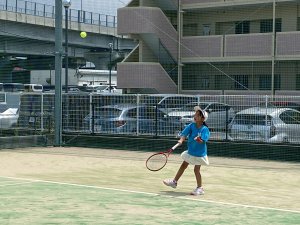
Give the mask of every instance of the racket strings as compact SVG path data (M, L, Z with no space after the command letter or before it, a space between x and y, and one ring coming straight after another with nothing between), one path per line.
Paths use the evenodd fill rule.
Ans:
M157 154L153 155L147 160L146 165L149 170L156 171L161 169L165 166L167 162L167 158L166 154L160 153L161 154Z

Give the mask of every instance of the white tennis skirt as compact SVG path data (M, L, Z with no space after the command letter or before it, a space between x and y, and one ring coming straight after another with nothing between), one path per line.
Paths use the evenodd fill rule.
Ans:
M186 151L182 152L181 156L183 160L187 162L192 165L209 165L209 161L207 156L200 157L192 156L189 154L188 153L187 149Z

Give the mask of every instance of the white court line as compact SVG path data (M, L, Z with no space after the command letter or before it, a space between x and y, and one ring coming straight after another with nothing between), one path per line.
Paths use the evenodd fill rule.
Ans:
M28 182L24 182L16 183L12 183L1 185L0 186L1 187L11 186L20 185L32 183L34 183L34 181L30 181Z
M202 202L215 204L224 205L225 205L248 208L260 209L277 211L295 213L299 213L300 215L300 211L294 210L282 209L278 208L266 207L249 205L232 203L215 201L211 200L205 200L196 198L180 197L176 197L169 195L165 195L148 192L137 191L122 189L104 187L88 185L77 184L71 183L60 182L44 180L34 179L23 178L13 177L0 176L0 178L12 179L17 180L21 180L33 182L37 182L55 184L72 186L79 187L92 188L96 189L111 190L115 191L131 193L148 195L151 196L157 196L173 198L181 199L185 200Z

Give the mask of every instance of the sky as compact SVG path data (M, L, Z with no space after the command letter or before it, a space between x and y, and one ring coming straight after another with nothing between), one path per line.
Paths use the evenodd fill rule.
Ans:
M82 4L82 10L92 12L104 14L109 15L117 15L117 10L118 8L126 6L129 1L130 3L130 0L71 0L72 6L71 4L71 9L79 9L80 11ZM55 5L55 0L27 0L29 1L46 4L49 5Z

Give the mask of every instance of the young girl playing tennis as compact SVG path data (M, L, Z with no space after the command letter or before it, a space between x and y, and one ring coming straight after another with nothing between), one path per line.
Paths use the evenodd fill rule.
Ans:
M207 155L207 148L206 143L210 136L210 132L205 122L208 118L208 114L198 106L194 107L195 112L194 117L194 121L185 127L185 129L181 132L181 136L178 142L182 144L188 137L188 150L183 152L181 156L184 161L182 163L174 179L167 179L163 181L164 184L173 188L177 188L177 183L180 178L189 164L194 165L194 173L196 178L197 184L197 188L190 193L193 195L203 195L204 191L202 185L202 179L200 171L201 165L209 165L209 161Z

